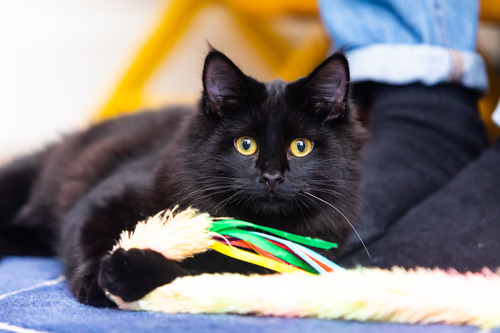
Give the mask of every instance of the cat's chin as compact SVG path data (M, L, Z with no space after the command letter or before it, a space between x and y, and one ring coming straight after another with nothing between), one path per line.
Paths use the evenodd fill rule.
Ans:
M297 204L290 201L282 198L278 196L272 194L265 197L254 200L251 209L254 214L261 216L270 217L283 217L290 214L297 209Z

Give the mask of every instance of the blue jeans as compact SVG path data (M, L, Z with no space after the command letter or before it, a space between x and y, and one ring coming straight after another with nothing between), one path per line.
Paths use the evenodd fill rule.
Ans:
M356 81L373 81L391 84L404 84L418 82L428 85L432 85L445 82L455 82L482 92L486 91L488 83L484 62L479 54L475 52L479 1L468 0L319 0L321 14L325 25L333 39L335 49L344 48L351 65L351 80Z

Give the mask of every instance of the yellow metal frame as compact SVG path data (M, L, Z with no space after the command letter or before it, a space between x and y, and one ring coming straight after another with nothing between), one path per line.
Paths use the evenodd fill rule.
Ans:
M165 8L160 22L152 35L146 42L116 88L114 92L103 108L94 115L93 120L99 120L114 116L124 111L139 109L150 104L145 88L146 84L188 28L194 18L206 7L212 5L223 5L228 8L238 23L239 27L250 44L255 48L269 68L274 71L276 76L289 81L310 71L323 60L330 46L329 36L322 30L312 29L299 45L293 45L285 38L273 30L271 22L275 17L283 14L314 17L318 18L318 8L315 0L173 0ZM492 140L500 136L500 129L491 122L491 115L496 106L500 96L500 77L490 66L488 72L490 79L490 91L480 102L481 114ZM481 21L500 23L500 3L496 0L481 0Z
M500 78L498 68L493 68L490 64L486 63L487 67L489 82L489 91L480 101L479 105L482 118L484 122L490 138L493 141L500 137L500 128L493 123L491 116L496 107L500 97ZM480 20L483 22L488 22L498 24L500 23L500 1L496 0L480 0Z
M97 120L114 116L124 111L138 109L148 104L148 97L145 88L147 82L188 28L194 17L209 5L223 5L227 7L236 20L244 35L261 56L263 61L275 72L276 76L286 80L293 80L299 75L308 72L325 57L329 47L329 38L323 30L312 30L299 46L293 45L285 38L272 29L272 19L281 14L309 16L317 17L316 0L282 0L278 1L256 0L173 0L165 9L160 22L152 35L143 46L132 64L121 80L108 102L93 118Z

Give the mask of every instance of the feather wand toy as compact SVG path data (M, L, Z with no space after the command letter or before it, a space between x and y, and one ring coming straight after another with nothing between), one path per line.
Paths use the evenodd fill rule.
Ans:
M167 210L138 223L134 232L123 232L119 241L112 252L119 248L127 250L132 248L151 249L162 254L169 259L179 261L211 249L228 256L273 270L280 273L307 272L313 274L322 274L343 269L308 247L329 250L338 246L334 243L309 237L301 236L239 220L224 218L214 218L206 213L201 213L195 209L191 208L176 213L177 207L172 210Z
M207 274L177 278L173 282L157 288L141 299L133 302L125 302L117 297L108 295L122 309L144 311L159 311L169 313L231 313L270 316L299 317L404 323L442 323L458 325L472 325L487 329L500 327L500 275L486 269L479 273L460 274L455 271L432 270L421 268L410 270L395 268L391 270L363 268L345 270L308 249L304 245L321 249L335 248L336 244L306 237L298 236L232 219L217 219L193 209L178 212L174 209L165 211L138 223L134 232L124 232L113 250L134 248L155 250L170 259L180 261L211 249L284 273L271 275Z

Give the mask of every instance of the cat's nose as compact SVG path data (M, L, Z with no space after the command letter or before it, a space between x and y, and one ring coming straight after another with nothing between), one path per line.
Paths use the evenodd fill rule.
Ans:
M274 190L279 183L283 182L284 178L280 171L267 172L267 171L261 174L261 181L266 184L267 184L270 190L271 191L275 191Z

